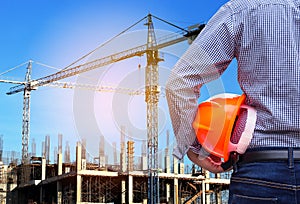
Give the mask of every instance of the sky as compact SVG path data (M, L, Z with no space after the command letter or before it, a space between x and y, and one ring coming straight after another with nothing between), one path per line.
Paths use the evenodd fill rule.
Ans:
M145 20L128 30L126 30L149 14L183 28L200 23L206 23L226 0L193 0L189 1L169 0L160 1L150 0L114 0L110 1L96 0L75 1L67 0L0 0L0 23L1 27L0 42L0 79L6 79L24 81L27 63L29 59L33 61L32 72L32 79L36 79L46 76L66 67L96 48L100 46L97 51L81 60L76 64L85 63L91 60L135 47L146 43L146 31ZM51 139L51 156L53 162L54 148L58 146L57 137L58 133L63 135L63 151L67 141L70 145L71 152L75 152L75 145L77 141L86 140L87 150L91 158L98 156L100 137L103 136L106 144L105 151L109 156L114 142L119 148L121 127L125 127L126 140L134 140L136 152L140 152L142 142L146 140L146 106L143 94L132 95L116 92L98 92L81 89L66 89L47 86L31 92L31 113L29 147L31 153L32 138L36 143L36 150L37 156L41 156L42 144L48 134ZM144 84L145 56L133 58L73 77L62 80L76 83L142 90ZM22 122L23 94L5 95L12 84L0 83L0 133L4 141L3 147L4 153L14 151L21 153L22 145ZM160 83L162 90L159 106L159 147L162 151L166 146L166 134L170 135L170 149L174 143L174 139L165 98L163 94L163 88L172 67L188 47L188 42L182 42L164 49L160 52L165 60L159 64L160 70ZM227 92L239 92L235 74L234 62L225 73L221 80L203 88L203 100L207 96L206 92L217 93L221 90L217 88L222 84ZM153 18L154 27L157 38L180 31L174 27ZM23 65L7 73L4 72L22 64ZM71 153L71 158L75 159L75 154Z

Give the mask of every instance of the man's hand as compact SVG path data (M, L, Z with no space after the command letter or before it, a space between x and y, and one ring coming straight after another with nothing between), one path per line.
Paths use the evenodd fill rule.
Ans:
M188 158L194 163L204 169L209 171L213 173L220 173L224 172L223 168L221 166L221 159L217 157L215 157L211 155L205 156L201 158L199 158L199 155L195 153L190 150L187 153Z

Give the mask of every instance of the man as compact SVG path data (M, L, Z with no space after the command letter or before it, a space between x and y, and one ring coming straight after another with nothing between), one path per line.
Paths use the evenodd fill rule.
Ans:
M215 173L224 172L218 160L206 154L197 141L192 125L197 109L197 101L200 95L199 90L202 85L219 77L235 57L238 65L238 80L241 89L246 96L245 104L257 109L257 119L252 140L245 154L240 156L231 178L229 203L265 203L300 203L300 135L300 14L300 0L231 0L221 7L208 23L173 69L166 86L166 93L175 136L177 141L177 146L172 154L181 160L187 154L190 160L203 168ZM243 112L239 119L239 126L243 125L246 112ZM234 134L239 134L239 127L235 127Z

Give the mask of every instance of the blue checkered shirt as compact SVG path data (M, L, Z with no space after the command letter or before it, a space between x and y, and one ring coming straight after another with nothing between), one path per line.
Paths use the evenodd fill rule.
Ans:
M195 135L192 125L197 108L198 99L200 95L199 88L204 84L220 77L235 57L237 61L238 69L238 81L242 90L246 95L246 104L254 107L257 111L257 120L255 130L249 148L258 147L300 147L300 57L299 53L300 41L300 0L231 0L221 7L218 11L209 21L205 27L174 67L167 82L166 91L170 115L177 144L172 154L181 160L195 140Z

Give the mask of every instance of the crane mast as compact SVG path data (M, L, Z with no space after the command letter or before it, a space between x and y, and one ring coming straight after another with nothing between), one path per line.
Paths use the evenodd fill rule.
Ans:
M22 163L24 164L28 163L28 146L30 126L30 104L31 90L30 83L31 79L32 61L29 61L27 68L25 79L25 85L23 93L23 111L22 130Z
M147 63L145 77L145 99L147 106L147 128L148 150L148 204L159 203L159 189L158 166L158 113L159 91L160 93L158 80L159 78L158 66L158 62L162 60L158 55L158 50L156 44L156 39L152 19L150 13L148 16L148 21L147 26L148 26L147 49L146 53L147 59Z

